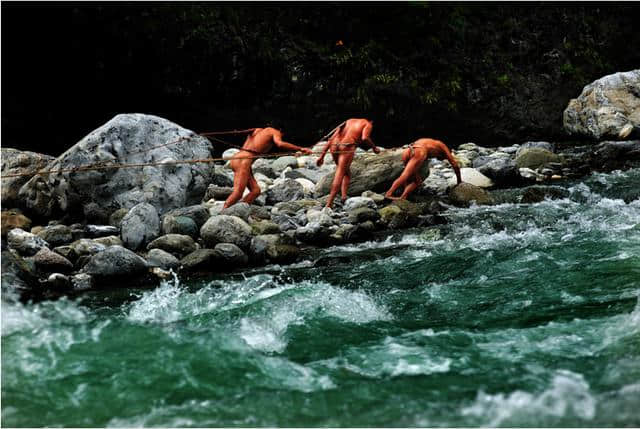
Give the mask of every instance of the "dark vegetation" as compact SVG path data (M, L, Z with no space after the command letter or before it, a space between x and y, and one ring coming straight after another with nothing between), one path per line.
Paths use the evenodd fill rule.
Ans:
M258 126L271 122L284 130L291 141L308 146L348 116L374 119L374 140L385 147L401 145L421 136L439 137L453 146L468 141L490 146L532 139L563 139L562 112L570 99L578 95L583 86L604 75L640 67L640 17L637 6L629 3L527 4L479 3L282 3L175 3L40 4L2 3L2 145L57 155L118 113L153 113L198 132Z

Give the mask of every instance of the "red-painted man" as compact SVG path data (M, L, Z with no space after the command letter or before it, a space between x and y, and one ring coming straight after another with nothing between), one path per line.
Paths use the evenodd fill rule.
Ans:
M327 202L325 207L332 207L335 197L340 189L343 202L347 197L347 193L351 178L350 167L354 157L357 147L365 142L368 146L363 146L364 149L372 148L375 153L379 153L380 151L370 137L372 130L372 122L366 119L348 119L333 133L323 151L317 161L318 166L322 165L327 151L330 151L336 165L336 169L334 177Z
M306 154L312 154L311 149L300 147L282 140L282 133L278 130L271 127L265 128L256 128L247 138L242 147L242 149L231 158L230 165L234 173L234 189L225 202L224 209L236 203L242 196L247 186L249 189L249 193L242 201L250 204L260 195L261 190L252 172L252 165L256 158L263 154L269 152L274 145L280 149L302 152Z
M428 158L434 158L442 160L447 159L451 165L455 172L458 185L462 181L459 167L457 162L446 145L442 142L434 139L423 138L414 142L403 152L402 159L405 167L401 175L395 180L390 189L386 192L385 197L392 200L405 199L417 188L421 185L423 181L429 174L429 167ZM397 189L404 185L404 190L400 197L396 197L393 195Z

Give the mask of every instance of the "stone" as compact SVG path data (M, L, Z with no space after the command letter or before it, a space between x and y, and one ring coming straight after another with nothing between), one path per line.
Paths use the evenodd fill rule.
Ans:
M154 240L148 244L147 249L161 249L176 256L181 258L197 249L197 246L194 240L188 235L174 234L166 234Z
M192 219L195 223L198 229L208 220L210 216L209 212L208 207L202 204L195 205L179 208L172 210L166 213L165 216L184 216Z
M121 235L124 245L131 250L136 250L144 246L160 235L160 220L157 211L153 205L146 203L141 203L134 206L123 219L121 225Z
M348 191L348 196L357 196L368 190L379 192L385 192L404 169L401 157L403 149L397 149L383 152L379 154L370 154L368 153L356 156L351 166L352 177ZM328 173L316 183L314 196L320 197L328 194L334 177L334 171Z
M318 182L325 174L319 170L315 169L305 168L299 168L285 172L285 178L298 179L306 179L314 183L314 184Z
M514 160L508 157L506 158L502 157L498 158L486 157L479 157L474 162L474 167L481 173L499 185L505 185L516 184L520 178L518 168ZM483 159L479 165L475 163L481 158Z
M367 198L369 198L374 201L375 205L383 203L385 199L384 195L370 191L364 191L361 196Z
M121 208L116 210L110 215L109 220L109 225L113 226L120 229L122 220L127 213L129 212L129 208Z
M282 232L287 231L294 230L303 225L303 223L299 222L296 217L286 214L281 213L277 214L273 214L270 219L279 226L278 227Z
M469 183L462 183L449 190L449 196L453 204L457 206L465 207L471 204L472 201L479 205L484 205L493 204L493 200L488 192L479 187L473 185Z
M31 228L32 221L27 217L17 210L3 210L1 212L1 233L4 238L7 234L10 230L17 228L27 231Z
M119 246L112 246L107 248L103 251L92 256L88 262L83 268L83 272L99 279L112 278L120 278L132 276L137 276L147 272L147 264L144 259L125 247Z
M42 248L35 254L33 258L35 266L40 270L46 272L70 272L73 268L73 264L69 260L57 253L47 248Z
M280 229L277 224L269 220L259 220L261 221L254 222L250 224L254 235L272 234L276 234L280 233Z
M48 155L27 151L22 151L11 148L1 148L1 175L4 176L16 174L20 174L21 176L1 178L1 206L11 208L22 207L22 203L18 195L22 186L30 180L37 171L42 170L47 170L46 166L55 158Z
M193 219L185 216L164 215L161 229L163 234L178 234L187 235L193 238L197 238L199 235L199 229Z
M169 270L172 269L177 269L180 265L180 260L170 253L158 248L155 248L150 250L147 254L146 260L149 267L157 267Z
M425 211L425 204L418 204L405 200L397 200L378 211L381 223L390 229L396 229L405 228L417 225L419 221L419 217Z
M371 209L377 209L376 203L373 199L365 197L359 196L361 197L354 197L348 198L345 202L343 206L344 211L350 211L364 207L367 207Z
M96 254L105 250L108 247L90 239L80 239L73 242L70 246L78 257L85 256L90 256Z
M58 292L66 292L72 289L71 279L67 276L61 273L53 273L47 278L46 283L47 289L52 290Z
M555 186L532 186L525 189L521 197L520 203L535 203L540 202L546 199L560 199L569 197L570 193L569 191L563 188Z
M35 235L18 228L14 228L7 233L8 248L16 250L20 255L30 256L34 255L41 249L48 246L47 242L41 238Z
M376 209L374 209L365 206L357 208L348 212L348 219L350 223L356 224L365 222L370 221L377 221L380 217L380 216Z
M247 222L249 217L251 211L251 207L248 203L244 202L238 202L233 205L221 211L220 214L231 216L235 216L240 218Z
M528 180L538 181L544 179L544 175L540 174L533 170L529 168L520 168L519 171L521 177Z
M298 179L293 179L297 182L301 185L302 185L305 196L312 196L314 192L315 188L315 183L310 180L303 178L296 178Z
M63 225L55 225L51 226L48 226L39 231L36 235L44 240L52 247L60 246L71 243L73 240L73 235L70 227Z
M621 72L605 76L585 86L578 97L571 100L563 113L563 122L564 128L569 134L589 137L595 140L606 138L624 139L640 127L640 68L626 72Z
M220 201L225 201L233 191L233 187L229 186L220 186L211 184L208 187L203 198L203 202L212 199Z
M250 226L246 222L239 218L234 216L218 215L211 218L201 227L200 234L207 247L213 248L217 243L231 243L236 245L242 249L248 249L251 243L252 235L252 231Z
M114 235L118 235L120 232L120 228L115 226L107 225L87 225L85 228L85 232L89 238L94 238L110 236Z
M306 225L296 229L294 235L296 239L304 243L313 244L321 244L325 243L332 231L328 228L323 227L319 223L315 222L310 222Z
M295 240L290 238L286 235L282 234L267 234L253 237L249 253L253 261L258 262L281 263L287 263L294 262L298 257L300 253L300 249L294 244Z
M227 173L223 171L214 171L211 175L211 184L222 187L233 187L233 175Z
M309 208L314 207L321 208L321 203L315 200L307 199L302 200L290 201L286 201L275 204L271 212L273 214L283 214L294 215L301 210L305 210Z
M321 209L313 207L307 210L306 215L308 222L316 223L323 227L327 228L337 223L333 218L334 212L330 207L324 207Z
M112 235L110 236L96 238L92 240L95 243L100 244L106 247L117 245L119 246L123 246L123 243L121 239L117 236Z
M258 158L253 162L252 167L252 171L255 173L259 173L264 175L269 178L275 178L279 176L274 170L271 161L267 159L263 158Z
M89 202L82 207L83 211L83 217L88 223L101 224L105 224L109 222L110 213L109 213L108 209L94 202Z
M555 148L553 144L549 142L543 141L529 141L524 143L517 149L516 153L516 157L521 153L527 149L531 149L533 148L538 149L542 149L551 152L555 152Z
M73 263L77 260L78 256L74 248L69 245L65 245L65 246L54 247L53 251L64 257L68 260Z
M30 264L15 251L12 250L2 251L0 259L1 263L0 277L1 277L2 300L7 301L16 302L20 300L26 300L41 293L41 288L35 271L35 267Z
M220 267L219 253L212 249L197 249L180 260L181 270L188 272L196 272L200 271L211 272L217 271Z
M45 176L35 176L22 186L18 197L24 201L26 207L42 217L50 217L57 212L68 213L93 203L110 213L120 208L131 208L140 203L150 203L161 214L171 209L200 202L214 170L213 165L201 163L185 164L161 164L165 162L195 159L210 158L212 146L208 140L165 119L155 116L143 114L120 114L88 135L60 156L48 164L47 169L57 170L71 168L83 165L102 164L159 163L141 168L116 168L110 169L52 173Z
M74 291L84 291L92 289L94 286L94 280L92 276L88 274L84 273L79 273L71 277L71 281L72 287Z
M518 154L515 159L516 164L519 169L524 168L528 168L535 169L543 166L548 163L562 163L563 161L559 155L544 149L538 148L521 148L518 152Z
M273 205L282 202L303 199L305 195L303 186L294 179L285 179L277 183L267 190L266 194L267 204Z
M288 167L294 169L298 167L298 161L296 157L292 156L282 156L272 161L272 168L275 173L278 174Z
M218 243L214 248L214 252L216 252L218 258L222 264L220 265L228 269L236 268L247 265L248 261L247 255L237 246L233 244L229 243Z
M460 168L462 182L468 183L477 187L484 188L488 188L494 186L493 181L483 174L474 168ZM452 177L448 180L449 186L454 186L458 183L456 177Z

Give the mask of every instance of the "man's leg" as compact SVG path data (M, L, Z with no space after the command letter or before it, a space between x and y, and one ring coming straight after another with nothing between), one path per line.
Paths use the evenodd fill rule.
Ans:
M250 204L261 194L261 189L258 183L250 171L247 185L250 191L242 201Z
M393 200L398 198L393 196L394 193L400 186L405 185L405 192L404 190L403 195L407 192L408 182L417 172L421 164L412 157L407 163L401 175L394 182L390 188L385 195L386 198ZM412 188L415 189L415 186Z
M223 208L227 208L231 206L237 202L242 196L247 185L250 175L250 165L240 165L234 172L234 185L233 192L229 196L225 202Z
M341 184L341 191L342 201L344 202L347 198L347 193L351 178L350 166L348 166L346 171Z
M405 199L421 185L424 179L418 174L416 173L414 176L413 181L406 186L403 193L400 198L401 199Z

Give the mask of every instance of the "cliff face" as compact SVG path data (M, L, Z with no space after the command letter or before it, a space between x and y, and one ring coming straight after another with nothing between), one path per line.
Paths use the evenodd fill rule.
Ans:
M316 4L303 8L285 4L280 6L196 5L60 6L35 8L14 3L3 5L3 30L13 41L3 45L3 98L2 122L4 145L58 155L100 124L122 111L158 114L196 131L263 125L269 121L285 130L288 140L309 145L348 116L369 117L375 121L374 139L384 142L408 141L422 135L441 138L453 146L468 141L497 145L526 140L567 138L562 128L562 113L571 98L575 98L584 86L604 75L637 68L640 63L640 33L634 30L639 14L636 7L619 4L571 6L549 5L381 4Z

